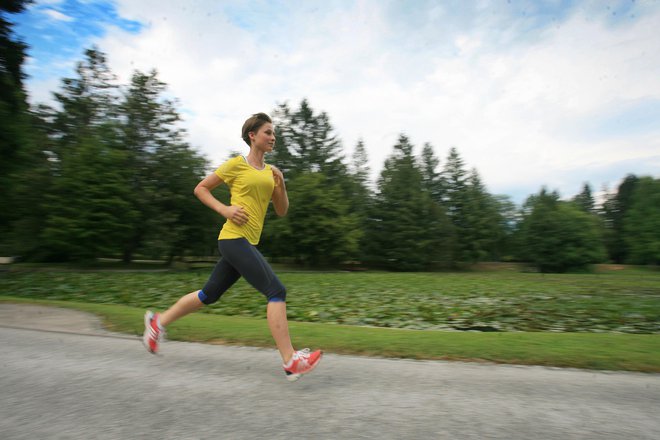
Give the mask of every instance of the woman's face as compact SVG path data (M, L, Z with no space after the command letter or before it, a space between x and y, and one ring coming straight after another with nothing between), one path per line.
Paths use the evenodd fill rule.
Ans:
M269 152L273 150L275 142L275 134L273 126L271 123L264 123L258 130L257 132L251 132L250 135L252 143L252 147L265 152Z

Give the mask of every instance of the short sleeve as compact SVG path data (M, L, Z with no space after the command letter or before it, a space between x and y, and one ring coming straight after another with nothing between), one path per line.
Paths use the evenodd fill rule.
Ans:
M231 185L234 179L238 173L237 161L237 157L236 157L226 161L222 164L215 170L215 174L220 178L227 184Z

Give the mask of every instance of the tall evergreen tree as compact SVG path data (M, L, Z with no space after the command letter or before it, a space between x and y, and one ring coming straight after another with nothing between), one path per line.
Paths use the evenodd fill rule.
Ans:
M297 164L294 158L292 150L293 140L294 135L291 123L293 118L292 111L289 107L288 103L283 103L278 105L272 114L272 118L276 136L276 142L273 151L268 159L272 163L278 167L288 179L292 178L297 171Z
M440 162L436 156L433 148L431 144L425 143L423 147L420 159L420 168L422 173L423 185L425 189L434 201L442 204L444 195L441 175L438 169Z
M350 169L351 174L354 178L354 180L363 186L367 187L370 174L370 168L368 162L368 155L363 140L359 139L352 156L351 171Z
M184 132L178 125L180 117L175 107L176 103L164 97L167 85L159 80L155 70L146 74L136 70L131 79L131 84L125 92L120 108L122 117L122 145L127 155L126 169L130 170L131 204L139 217L123 243L123 260L129 263L138 249L159 256L167 255L170 259L175 255L184 253L187 244L199 242L203 237L193 239L194 231L206 230L199 224L211 221L207 212L202 210L199 203L192 195L192 190L203 174L207 162L194 152L183 140Z
M468 182L468 177L465 165L456 148L452 147L449 152L441 174L442 195L443 205L451 222L454 226L456 237L453 259L457 261L468 259L467 251L468 243L467 244L468 237L465 231L467 224L465 208L466 202Z
M602 215L604 219L606 237L605 241L610 259L616 263L623 263L627 261L629 254L628 245L625 240L624 221L628 211L632 205L632 198L639 181L637 176L630 174L625 177L615 193L608 196L602 208Z
M365 250L366 246L366 233L368 216L372 206L373 200L373 196L369 181L370 171L367 152L363 141L361 138L357 144L352 156L349 179L350 186L345 197L350 201L350 211L357 216L358 227L361 232L361 239L359 245L359 250L356 254L360 262L366 258Z
M117 87L114 76L108 68L104 54L95 49L85 51L85 59L77 65L77 77L64 79L61 91L54 94L62 109L52 111L53 123L49 129L53 148L51 160L53 180L52 188L45 197L48 215L42 237L44 257L57 260L90 259L103 254L119 252L119 246L137 214L126 201L130 193L129 179L125 168L125 154L120 150L119 123L117 103Z
M54 128L61 136L59 144L62 148L75 147L78 138L100 133L104 136L117 137L119 124L118 102L119 98L119 87L116 76L110 71L105 54L96 48L86 49L83 61L78 63L76 70L76 78L63 78L61 91L53 93L62 110L55 112ZM57 155L62 152L56 151Z
M297 174L305 172L321 172L326 175L328 184L333 184L341 181L347 176L347 169L344 160L341 143L335 134L328 116L325 112L315 113L305 98L295 111L290 110L286 104L280 105L275 112L275 122L278 140L276 142L274 160L276 164L280 164L289 178L293 179Z
M413 153L413 147L406 135L401 135L391 156L386 160L384 168L378 181L378 194L370 217L367 232L368 251L371 261L384 267L395 270L425 270L436 264L448 264L452 236L450 224L439 204L433 201L423 186L422 174Z
M497 246L500 242L504 233L498 207L494 199L486 190L476 169L472 169L469 175L464 200L464 219L460 242L462 246L461 251L461 260L468 262L476 262L496 259L497 255Z
M587 213L595 213L595 201L593 197L591 187L588 183L584 183L582 191L577 195L573 199L574 203L582 210Z

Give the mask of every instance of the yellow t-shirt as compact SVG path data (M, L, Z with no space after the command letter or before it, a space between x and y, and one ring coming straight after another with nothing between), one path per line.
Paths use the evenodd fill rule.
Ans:
M231 196L230 202L231 206L241 206L247 212L249 219L247 223L240 226L229 220L226 221L221 230L218 239L246 238L252 244L257 246L262 231L268 206L271 199L275 184L270 165L266 164L263 170L258 170L251 166L243 156L237 156L222 164L215 170L215 174L223 180L229 187Z

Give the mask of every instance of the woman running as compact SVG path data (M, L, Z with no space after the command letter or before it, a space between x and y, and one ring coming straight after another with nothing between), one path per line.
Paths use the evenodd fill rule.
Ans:
M285 216L290 206L282 172L275 167L265 163L264 154L272 151L275 143L275 134L271 118L263 113L257 113L245 121L242 130L242 139L251 147L248 156L237 156L224 163L195 187L194 194L200 201L226 219L218 238L218 246L221 257L203 288L185 295L166 311L161 313L146 312L143 343L151 353L157 353L166 327L176 320L218 300L241 276L267 298L267 319L270 330L283 361L283 367L288 380L294 381L317 366L322 356L322 350L311 352L307 349L295 351L290 340L286 311L286 289L256 247L260 238L268 205L271 200L277 216ZM230 206L223 204L212 195L211 191L224 182L229 187L231 196Z

